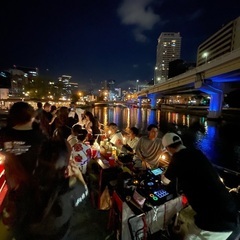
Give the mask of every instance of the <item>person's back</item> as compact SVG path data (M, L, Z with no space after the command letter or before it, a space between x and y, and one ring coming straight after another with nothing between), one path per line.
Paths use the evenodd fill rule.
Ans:
M36 166L36 155L38 152L42 142L43 141L45 140L45 136L39 131L37 129L27 130L19 130L11 128L5 128L7 129L2 129L0 134L1 136L1 140L3 148L4 151L11 152L17 155L18 161L22 162L21 163L27 171L27 172L32 173Z
M16 209L18 214L14 225L10 228L13 232L14 237L20 240L33 239L38 240L49 239L47 240L65 239L69 231L69 226L74 209L85 201L88 191L86 184L79 169L75 163L69 163L70 149L66 141L65 140L51 139L43 143L41 150L38 156L38 167L37 167L29 187L25 188L25 196L20 195L17 201ZM69 175L65 175L67 171Z
M87 170L87 166L90 161L91 157L91 147L83 142L87 139L88 131L85 129L78 128L77 133L77 140L78 140L72 147L71 155L71 159L75 161L79 167L82 173L85 174Z
M51 122L53 116L52 115L50 112L51 108L51 104L47 102L46 102L43 107L42 114L41 112L40 124L40 128L43 133L47 136L50 137L52 135L52 131L51 126L49 123Z
M62 138L67 139L71 133L72 126L77 123L72 117L68 117L69 111L67 107L63 106L59 108L57 118L56 116L55 127L56 127L54 132L53 135Z
M163 145L172 157L167 169L161 176L162 184L172 184L181 193L185 194L191 207L195 211L194 215L194 221L191 221L187 229L185 239L217 239L225 240L234 230L238 229L238 214L237 207L232 196L222 182L219 177L216 171L207 158L201 151L194 148L186 148L183 144L180 136L174 133L168 133L163 136L162 141Z
M43 109L43 106L41 102L38 102L37 104L37 108L35 112L35 119L37 123L39 123Z
M32 106L25 102L16 102L11 108L9 112L8 126L0 131L0 145L3 150L4 151L12 153L17 156L18 162L19 160L27 172L31 174L34 170L36 166L36 160L37 162L36 156L45 137L41 132L41 131L37 129L33 129L32 124L32 120L34 116L34 110Z
M211 231L226 231L233 230L236 226L237 208L231 195L221 181L217 173L209 161L201 151L194 149L188 149L186 148L176 152L173 156L172 162L169 166L169 172L173 167L178 179L179 187L186 196L190 204L196 213L195 222L199 228ZM168 178L170 173L166 173L166 177Z
M87 195L87 192L81 184L77 184L69 188L69 180L65 179L58 188L57 187L55 193L54 190L50 196L46 194L46 198L49 200L46 204L46 208L42 211L47 214L43 216L40 222L30 222L25 231L24 237L28 236L32 239L38 240L49 239L55 240L56 239L67 239L66 236L69 232L70 223L72 216L74 212L74 208L84 201ZM50 202L53 197L53 203ZM41 194L44 194L43 190ZM83 195L81 198L81 193Z

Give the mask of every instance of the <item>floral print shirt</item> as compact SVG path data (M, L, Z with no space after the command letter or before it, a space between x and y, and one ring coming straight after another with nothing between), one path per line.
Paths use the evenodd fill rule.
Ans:
M78 165L83 174L85 174L87 170L87 165L91 158L91 147L81 142L77 142L72 148L71 158L77 163L78 163Z

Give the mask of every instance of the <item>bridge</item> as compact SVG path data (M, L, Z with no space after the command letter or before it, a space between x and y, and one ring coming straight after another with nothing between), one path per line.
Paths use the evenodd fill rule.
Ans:
M181 94L197 90L205 93L210 95L211 99L209 108L208 119L218 119L221 115L223 99L224 94L232 90L232 86L231 86L233 82L240 82L240 48L228 53L227 53L215 59L195 68L173 78L169 79L164 82L148 87L137 93L137 96L140 100L145 97L151 99L151 107L153 110L156 106L157 99L166 95L173 94Z
M94 106L105 106L103 105L110 106L114 106L112 107L121 106L125 107L132 104L126 101L121 101L117 100L119 101L101 101L93 102Z

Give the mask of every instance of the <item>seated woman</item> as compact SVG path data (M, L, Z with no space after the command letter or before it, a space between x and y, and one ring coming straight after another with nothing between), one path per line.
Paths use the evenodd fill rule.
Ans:
M86 111L85 114L86 119L85 126L84 126L88 133L88 139L92 144L96 138L97 140L97 138L101 133L99 127L99 122L97 118L93 116L93 115L90 111Z
M78 141L72 146L71 159L75 161L79 167L82 173L85 174L87 170L87 165L88 163L91 159L91 147L85 143L83 142L86 140L88 133L86 129L78 129L77 133L76 131Z
M135 127L131 127L128 132L128 135L126 140L126 144L124 144L122 150L125 152L132 154L136 153L135 152L136 147L138 143L139 139L138 134L139 136L139 129Z
M109 138L111 143L118 148L121 149L123 144L123 136L121 132L119 131L118 130L117 124L115 123L110 123L108 127L109 131Z
M29 182L29 186L25 185L24 190L24 194L14 194L16 205L16 218L12 227L14 237L20 240L32 239L39 240L46 239L50 240L57 239L67 239L70 221L74 211L74 208L82 204L85 200L88 194L88 189L81 173L75 162L69 162L70 152L70 148L66 141L67 140L48 140L42 145L38 159L38 166L31 181Z

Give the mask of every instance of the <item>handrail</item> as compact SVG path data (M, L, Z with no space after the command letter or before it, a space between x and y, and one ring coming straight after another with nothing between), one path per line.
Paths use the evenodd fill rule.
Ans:
M233 174L234 175L240 177L240 172L235 171L224 167L218 166L220 165L212 164L214 167L227 173Z

